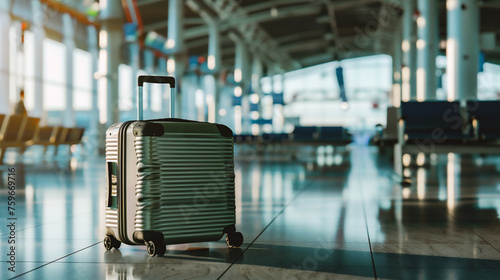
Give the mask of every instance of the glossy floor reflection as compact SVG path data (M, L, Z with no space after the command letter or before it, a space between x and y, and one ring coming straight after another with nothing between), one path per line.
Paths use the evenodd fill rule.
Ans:
M379 155L376 149L364 146L352 146L347 150L334 151L330 148L298 150L294 158L284 150L262 151L249 147L239 150L236 157L236 185L237 227L246 237L241 249L228 249L224 241L205 243L170 245L164 257L148 257L144 246L122 246L119 250L105 251L102 242L104 230L104 159L84 156L69 160L61 155L54 162L27 156L22 164L13 164L13 154L8 155L7 164L0 166L1 226L1 250L0 279L202 279L500 279L500 225L499 221L500 199L500 157L441 155L428 160L422 167L413 167L405 171L412 179L411 187L402 188L395 177L389 156ZM15 272L10 271L7 226L8 168L14 168L17 187L15 211L16 225Z

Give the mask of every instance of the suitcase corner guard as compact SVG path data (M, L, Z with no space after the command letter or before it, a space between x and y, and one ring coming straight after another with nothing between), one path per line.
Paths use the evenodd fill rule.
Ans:
M139 243L141 243L149 241L156 241L156 240L160 241L160 239L163 243L164 237L163 233L162 233L158 231L135 231L133 234L134 242Z
M221 136L226 137L233 137L233 131L228 127L224 125L220 124L216 124L217 127Z
M133 127L133 132L135 136L163 136L165 132L164 129L163 125L159 123L145 122L137 122Z

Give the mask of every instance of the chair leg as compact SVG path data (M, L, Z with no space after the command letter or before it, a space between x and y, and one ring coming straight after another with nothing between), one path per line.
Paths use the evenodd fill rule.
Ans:
M3 161L5 153L6 148L0 148L0 164L3 164Z
M403 178L403 167L402 158L403 154L402 153L402 149L401 144L395 144L394 147L394 151L393 156L394 170L396 174L402 178Z

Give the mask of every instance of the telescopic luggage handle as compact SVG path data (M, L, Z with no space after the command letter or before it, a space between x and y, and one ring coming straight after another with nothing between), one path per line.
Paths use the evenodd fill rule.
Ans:
M156 76L142 75L138 77L138 99L137 97L138 103L137 117L138 121L143 120L143 84L145 83L166 84L170 84L170 108L169 117L171 118L175 116L175 98L174 94L175 84L175 78L171 76Z

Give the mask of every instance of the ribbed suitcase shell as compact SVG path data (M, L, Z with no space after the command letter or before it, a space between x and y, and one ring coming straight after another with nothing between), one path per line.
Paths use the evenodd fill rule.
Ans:
M233 139L231 130L225 126L211 123L194 122L176 119L163 119L147 121L131 121L113 125L106 132L106 155L109 190L106 212L106 225L108 234L114 235L118 240L127 244L144 244L144 240L139 239L137 233L151 231L163 233L165 244L171 244L220 240L225 228L235 224L234 162L233 153Z

